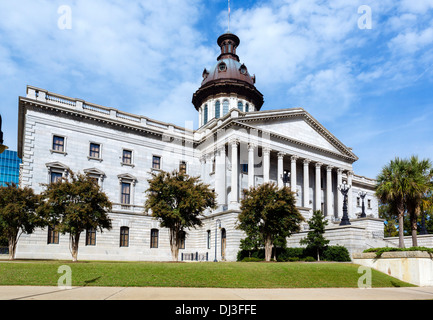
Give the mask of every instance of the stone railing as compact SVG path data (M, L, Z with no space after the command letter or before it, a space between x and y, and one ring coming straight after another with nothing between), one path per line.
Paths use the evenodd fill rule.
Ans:
M46 90L30 86L27 86L27 98L37 100L37 101L69 109L83 113L109 119L123 122L130 125L161 131L168 136L172 137L193 139L194 134L193 130L180 127L172 124L150 119L146 117L129 113L95 104L78 99L72 98L49 92Z

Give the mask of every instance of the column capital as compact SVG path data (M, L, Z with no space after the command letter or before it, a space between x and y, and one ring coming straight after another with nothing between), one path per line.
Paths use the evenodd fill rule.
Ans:
M266 153L270 153L272 149L269 147L263 147L262 150L264 154Z
M295 155L292 155L291 158L291 162L296 162L299 157Z
M320 162L316 162L315 165L316 168L321 168L323 165L324 164Z
M347 171L347 176L352 178L354 174L354 171L350 170Z
M309 165L311 161L312 160L306 159L304 159L303 162L304 165Z
M334 167L330 165L327 165L326 168L327 171L332 171Z
M257 145L253 143L249 143L248 146L248 150L250 151L254 151L257 146Z
M235 138L231 138L233 139L230 139L229 144L233 147L237 147L240 142L239 139Z
M283 152L278 152L278 158L282 158L287 154Z
M345 170L341 168L337 168L337 172L340 176L343 172Z

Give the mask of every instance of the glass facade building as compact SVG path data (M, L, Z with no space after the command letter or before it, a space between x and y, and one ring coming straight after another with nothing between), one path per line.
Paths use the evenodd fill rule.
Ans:
M0 154L0 186L5 186L7 182L12 183L16 183L18 186L19 180L19 168L21 163L21 159L19 159L16 151L5 150L4 152Z

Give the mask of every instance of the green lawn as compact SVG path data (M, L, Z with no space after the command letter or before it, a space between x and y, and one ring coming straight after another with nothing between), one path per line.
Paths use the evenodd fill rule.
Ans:
M0 262L0 285L23 285L56 286L59 278L62 274L57 273L59 266L68 265L72 270L72 286L133 286L146 287L150 286L165 287L205 287L246 288L306 288L329 287L357 287L359 278L358 265L347 263L304 263L300 262L274 263L255 262L245 263L236 262L230 263L167 263L145 262L83 262L73 263L69 261L18 261L14 262ZM372 287L412 286L380 272L372 270Z

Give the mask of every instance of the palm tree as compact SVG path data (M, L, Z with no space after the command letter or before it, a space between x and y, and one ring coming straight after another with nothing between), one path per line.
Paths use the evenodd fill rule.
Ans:
M406 196L406 206L410 216L410 220L412 239L412 245L417 247L417 220L420 215L423 202L425 202L426 195L432 190L433 167L431 161L428 159L419 160L417 156L412 156L408 162L408 172L407 176L408 180L408 188Z
M398 221L399 225L399 247L404 249L404 229L403 222L405 207L405 197L408 187L408 181L407 176L408 162L397 157L388 164L389 165L384 166L377 178L376 194L380 201L385 204L389 204L397 210Z

